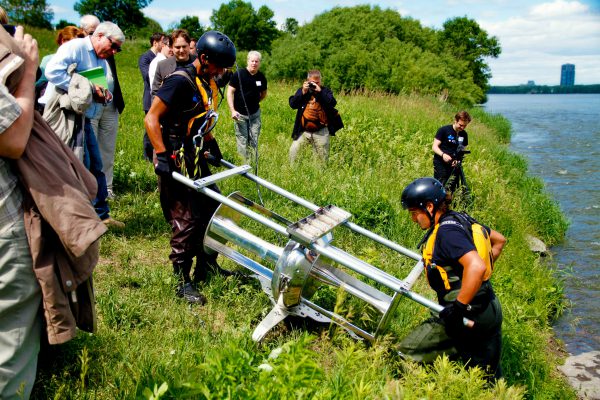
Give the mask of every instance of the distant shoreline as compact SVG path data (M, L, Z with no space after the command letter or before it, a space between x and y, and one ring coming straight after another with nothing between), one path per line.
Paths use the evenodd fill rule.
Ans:
M491 86L487 94L595 94L600 93L600 84L594 84L592 85L585 85L563 86L558 85L554 86L542 85L528 85L506 86Z

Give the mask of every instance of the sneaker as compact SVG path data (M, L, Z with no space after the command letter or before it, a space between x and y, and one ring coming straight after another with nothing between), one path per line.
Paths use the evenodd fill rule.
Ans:
M111 217L109 217L101 221L109 228L122 229L125 227L125 225L123 222L116 220Z
M206 297L199 292L194 287L191 282L187 282L189 283L181 284L177 287L176 294L177 297L182 298L192 304L197 304L202 305L206 304L207 300Z
M108 188L110 189L107 189L107 199L114 200L116 197L112 189Z

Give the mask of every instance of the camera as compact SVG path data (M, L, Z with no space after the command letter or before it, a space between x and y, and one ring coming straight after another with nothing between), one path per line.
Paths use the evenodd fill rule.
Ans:
M311 91L316 89L317 87L317 85L313 82L309 82L308 84L309 88Z
M12 36L14 37L16 29L17 28L13 25L6 24L2 24L3 28Z
M465 150L465 146L461 145L460 144L457 148L456 152L454 154L453 159L458 161L461 162L466 154L470 154L471 153L469 150Z

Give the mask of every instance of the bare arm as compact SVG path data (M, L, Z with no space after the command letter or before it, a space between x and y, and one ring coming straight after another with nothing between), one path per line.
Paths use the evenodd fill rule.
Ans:
M439 139L435 138L432 145L432 149L435 154L441 157L442 157L443 161L447 163L452 161L452 157L446 153L443 152L440 147L441 142Z
M491 230L490 235L490 239L492 246L492 252L493 260L496 261L499 257L505 245L507 240L506 239L502 234L494 230Z
M24 34L23 26L16 26L15 39L20 46L24 56L25 73L14 94L15 99L21 110L21 114L8 129L3 132L0 136L0 156L15 159L20 158L28 142L33 124L35 93L36 72L39 59L37 41L28 34Z
M476 250L472 250L461 257L458 261L463 267L462 285L456 300L463 304L468 304L473 300L483 281L483 279L486 269L484 262L479 255Z
M267 90L265 90L260 93L260 95L259 102L263 100L267 97Z
M231 114L232 119L237 120L240 118L240 114L236 109L235 111L234 102L234 97L236 89L230 85L228 85L227 92L227 101Z
M162 139L162 131L160 123L160 118L167 112L168 108L167 106L159 97L155 96L150 109L144 118L144 122L147 133L151 143L154 148L156 153L162 153L166 151L166 148Z

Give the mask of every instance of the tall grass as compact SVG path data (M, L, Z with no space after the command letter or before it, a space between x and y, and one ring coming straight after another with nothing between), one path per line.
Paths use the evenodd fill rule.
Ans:
M110 232L102 239L101 258L95 274L99 331L92 335L83 333L67 344L43 350L33 398L122 399L144 398L257 399L303 398L319 399L422 398L437 399L460 398L466 399L575 398L573 392L556 372L557 357L550 351L551 321L563 307L562 288L551 263L545 263L527 249L525 234L536 234L551 244L560 241L566 229L565 221L539 181L528 176L525 160L508 152L509 126L505 119L474 110L475 119L469 127L471 153L465 163L465 171L475 196L471 214L508 236L508 243L492 279L505 313L503 362L506 380L487 387L480 371L467 371L443 358L427 368L397 358L394 344L428 315L425 309L407 300L402 300L387 334L371 345L351 340L343 331L300 320L282 323L259 345L250 340L253 329L272 307L256 282L241 282L235 278L214 277L201 289L209 300L205 307L191 307L174 296L175 283L168 260L170 231L160 212L155 176L150 165L142 159L143 112L141 106L142 86L136 60L145 49L145 42L127 42L116 58L127 107L121 116L115 167L116 200L111 203L113 216L127 224L122 232ZM286 101L299 84L269 82L269 95L263 103L263 129L260 140L260 176L319 205L334 204L351 212L354 221L412 249L422 234L401 208L399 197L404 186L417 177L432 175L431 142L438 127L451 121L455 109L434 99L373 93L337 95L338 106L346 126L332 141L330 165L320 165L307 150L293 167L287 162L294 114ZM336 234L336 245L397 276L403 278L414 263L344 230ZM217 134L225 158L239 164L231 119L223 104ZM293 220L306 216L309 212L263 189L265 206ZM256 201L256 185L237 177L219 185L225 195L237 189ZM52 52L49 33L35 31L43 51ZM260 234L282 246L282 239L260 228ZM421 280L415 290L433 298L432 293ZM231 262L220 260L226 268L237 268Z

